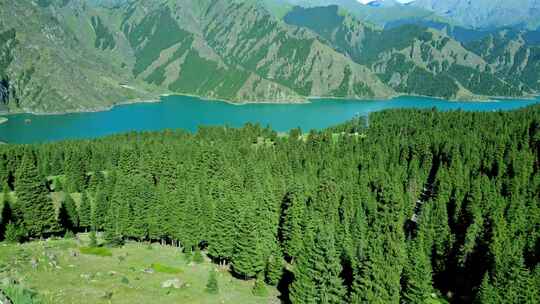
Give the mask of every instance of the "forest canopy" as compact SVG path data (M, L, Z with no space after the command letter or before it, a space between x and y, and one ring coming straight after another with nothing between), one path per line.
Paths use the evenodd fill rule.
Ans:
M71 141L34 145L0 145L0 186L2 190L0 240L23 241L71 232L90 231L102 232L111 244L121 244L123 240L152 241L180 246L186 251L203 251L216 263L228 266L237 277L279 286L284 301L295 303L428 303L436 297L454 303L540 303L540 105L511 112L439 112L435 110L392 110L373 113L367 119L357 119L327 130L304 133L297 129L283 135L257 125L247 125L240 129L221 127L202 127L195 133L180 131L123 134L100 139ZM61 202L52 200L52 193L65 193Z

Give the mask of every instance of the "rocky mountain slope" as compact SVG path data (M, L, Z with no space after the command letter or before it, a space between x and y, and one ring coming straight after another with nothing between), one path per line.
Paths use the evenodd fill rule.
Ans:
M485 59L492 71L497 75L519 85L523 84L528 90L535 91L540 91L540 46L529 32L518 32L507 30L502 30L478 41L472 42L466 45L468 49Z
M470 51L442 32L412 25L408 25L384 31L364 24L348 14L340 14L337 6L306 8L297 7L283 19L289 24L309 28L324 38L327 43L356 62L367 66L396 91L401 93L450 98L473 98L478 95L489 96L519 96L534 90L520 82L509 82L504 76L494 72L497 67L489 64L481 55Z
M190 94L236 102L289 102L302 101L311 96L358 98L388 98L401 94L412 94L451 98L474 98L486 96L518 96L538 90L532 75L538 70L535 48L527 44L527 64L522 70L523 78L508 80L510 75L492 55L483 53L472 43L464 46L442 32L415 26L399 27L384 31L359 21L357 17L335 6L307 9L290 7L284 11L278 6L269 6L269 0L91 0L23 0L0 2L0 111L62 112L104 108L126 100L155 98L162 93Z

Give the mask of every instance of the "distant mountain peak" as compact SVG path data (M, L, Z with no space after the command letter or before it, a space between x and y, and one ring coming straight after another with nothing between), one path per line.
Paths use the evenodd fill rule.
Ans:
M399 5L401 3L395 0L373 0L371 1L365 1L363 2L367 2L363 4L373 7L391 7Z

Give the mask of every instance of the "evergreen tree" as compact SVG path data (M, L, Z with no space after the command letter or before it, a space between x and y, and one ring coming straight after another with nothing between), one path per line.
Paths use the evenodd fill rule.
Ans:
M306 251L298 259L294 272L294 280L290 289L290 298L293 303L344 303L344 299L346 291L340 276L342 269L340 262L333 235L328 227L322 223L318 227L315 237L309 235L306 245Z
M7 225L12 221L12 212L10 204L10 202L8 199L8 193L6 188L4 188L2 196L2 200L0 200L0 241L4 240L4 236Z
M228 193L222 200L217 202L216 211L216 217L214 221L208 252L211 257L221 262L225 262L230 260L233 254L236 233L235 232L236 213L235 202L236 195L233 193Z
M86 169L84 166L84 161L76 151L71 151L67 156L64 170L66 178L66 182L65 189L71 193L80 192L84 189L86 180Z
M202 264L204 262L204 258L200 249L197 245L193 254L193 261L198 264Z
M284 251L288 257L293 258L298 256L302 249L303 228L305 203L299 187L298 187L287 194L284 203L284 210L282 220L282 224L280 233L284 249Z
M98 243L97 244L96 232L93 230L92 230L89 235L89 241L90 239L89 246L90 247L97 247Z
M212 268L209 273L209 276L208 281L206 285L206 292L212 294L217 294L219 293L219 289L218 282L216 274L216 270Z
M109 206L105 191L100 187L98 187L96 191L95 197L94 200L94 205L95 209L93 213L95 217L95 221L96 229L100 230L104 229L105 225L106 218L108 211Z
M408 260L405 265L402 280L404 282L404 286L402 300L403 302L412 304L416 303L421 304L427 303L430 298L433 291L432 283L431 264L429 257L425 252L422 238L418 238L408 244Z
M9 243L18 243L22 241L27 233L24 229L23 227L19 226L14 223L11 222L6 225L6 227L4 235L4 241L5 241Z
M70 194L65 194L65 198L60 207L58 218L59 218L59 221L63 228L69 231L75 231L79 226L79 217L76 205L72 198Z
M266 267L266 281L271 285L277 285L282 277L284 270L284 262L282 254L278 244L274 243L271 250L271 254L269 256Z
M48 196L48 191L44 182L38 173L35 156L32 151L27 150L24 155L17 173L15 188L17 195L17 207L20 211L23 217L23 226L26 232L31 236L42 236L53 232L57 232L59 227L56 221L56 216L54 207Z
M80 227L85 229L86 232L91 226L92 222L92 208L91 203L86 192L87 191L83 191L81 195L81 202L79 208L79 223Z
M237 228L238 230L238 235L235 244L232 260L232 267L234 272L246 278L252 278L263 271L266 263L260 237L259 226L258 228L254 210L247 210L242 220L240 220Z
M262 272L258 274L253 287L252 291L253 295L262 297L266 297L268 295L268 291L266 287L266 285L264 281L264 276Z
M0 189L1 191L5 191L9 190L8 181L8 173L6 165L4 158L0 155Z

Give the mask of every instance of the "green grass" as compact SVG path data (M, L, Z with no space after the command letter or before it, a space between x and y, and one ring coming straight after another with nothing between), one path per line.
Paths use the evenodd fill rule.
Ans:
M9 299L15 304L40 304L47 302L43 301L35 291L25 288L19 285L11 284L7 286L2 286L2 289Z
M163 273L174 274L182 273L183 272L182 269L175 267L173 267L157 263L155 263L151 265L151 268L157 272Z
M97 256L110 257L112 256L112 252L108 248L102 247L82 247L79 249L82 254L96 255Z
M251 292L254 282L239 280L226 271L217 272L217 278L220 292L216 295L207 294L205 290L210 270L218 267L206 261L201 264L192 263L178 248L166 246L152 245L152 250L148 250L148 244L130 242L120 248L111 248L112 256L98 256L91 254L74 255L80 246L77 240L58 240L38 241L20 245L0 243L0 263L6 267L0 267L0 281L7 277L20 281L23 287L36 291L42 299L46 299L46 303L94 303L99 304L113 303L117 304L128 303L187 303L200 304L243 303L256 304L280 302L277 298L279 294L275 288L267 287L270 294L266 297L256 297ZM164 281L178 278L184 287L178 289L164 289L160 287ZM182 269L179 273L164 273L156 270L152 273L144 272L151 265L159 265L163 268ZM54 254L58 263L58 267L51 267L47 255ZM84 246L89 243L88 235L82 233L80 243ZM39 262L36 270L32 269L30 260L35 257Z

